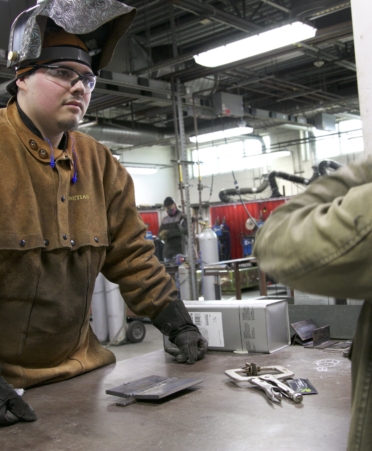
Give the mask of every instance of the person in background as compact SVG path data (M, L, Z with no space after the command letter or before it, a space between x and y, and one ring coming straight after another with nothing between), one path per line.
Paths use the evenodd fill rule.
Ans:
M177 255L186 255L186 238L188 234L186 216L178 209L176 204L172 197L166 197L163 204L167 212L167 216L163 218L159 231L159 239L164 243L163 250L163 261L168 264L177 265L176 258ZM178 268L174 274L174 278L178 292L178 299L181 299L181 289Z
M207 343L193 323L182 301L177 300L176 286L154 254L153 242L145 239L146 227L136 209L133 181L124 167L114 158L109 149L89 136L76 130L88 107L99 71L109 63L118 40L126 32L135 16L135 9L118 0L69 2L67 10L65 0L45 0L16 18L10 33L8 66L15 68L16 76L7 88L12 96L6 108L0 110L1 145L0 190L0 426L7 426L20 421L35 421L36 415L16 390L64 380L115 362L115 356L100 344L89 324L91 302L96 278L100 272L110 281L119 285L121 293L131 311L140 316L149 317L153 323L177 347L171 351L178 362L192 363L202 358L207 348Z
M188 234L186 216L178 209L176 204L172 197L166 197L163 204L167 212L167 216L163 218L159 231L159 237L164 243L164 247L163 252L164 262L171 262L179 254L186 254L186 238Z
M352 365L352 400L351 423L348 442L348 451L370 451L372 446L372 262L371 254L372 244L372 160L366 159L340 168L331 174L322 177L313 182L306 190L275 210L258 232L254 246L253 253L263 271L290 287L301 291L338 298L363 299L364 303L357 323L356 330L350 354Z

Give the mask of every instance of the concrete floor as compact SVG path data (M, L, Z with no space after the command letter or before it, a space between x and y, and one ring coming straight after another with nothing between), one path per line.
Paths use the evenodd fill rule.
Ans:
M157 329L150 323L144 322L146 330L146 334L144 340L139 343L127 343L122 345L116 346L109 346L110 351L112 351L116 357L117 361L125 360L145 354L163 349L163 336L158 329Z

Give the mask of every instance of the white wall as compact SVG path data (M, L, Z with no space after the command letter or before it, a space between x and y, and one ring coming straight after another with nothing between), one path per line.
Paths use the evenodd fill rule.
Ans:
M178 190L177 170L175 166L170 168L160 169L155 174L147 175L132 175L135 187L136 206L151 206L157 204L162 204L166 196L173 196L177 201L179 197ZM172 148L168 146L154 146L126 152L122 159L124 167L128 163L132 162L149 164L154 163L158 164L172 165L171 160L175 159Z
M135 187L136 205L139 206L152 206L156 204L162 204L166 196L175 196L176 187L177 185L174 179L174 169L161 169L156 174L146 175L132 175Z

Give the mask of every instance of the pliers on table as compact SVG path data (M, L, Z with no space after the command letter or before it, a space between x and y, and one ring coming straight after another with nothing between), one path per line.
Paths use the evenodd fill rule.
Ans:
M273 401L274 402L280 403L282 398L282 394L280 390L276 387L257 376L258 377L253 377L249 379L249 383L250 383L256 386L260 389L264 391L269 400Z
M301 403L303 399L302 394L296 392L279 380L274 376L270 374L249 378L249 382L264 391L267 397L273 402L280 403L283 395L292 400L296 403Z

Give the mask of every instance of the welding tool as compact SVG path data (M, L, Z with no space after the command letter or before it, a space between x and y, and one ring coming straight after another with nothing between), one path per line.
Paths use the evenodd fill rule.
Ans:
M260 366L253 363L246 363L244 367L225 371L225 374L236 382L247 382L259 388L264 391L266 395L271 401L280 403L283 395L297 403L301 403L303 399L302 394L296 392L284 383L280 382L295 376L293 372L282 366L277 365L273 366Z

